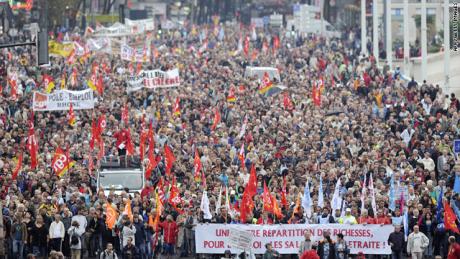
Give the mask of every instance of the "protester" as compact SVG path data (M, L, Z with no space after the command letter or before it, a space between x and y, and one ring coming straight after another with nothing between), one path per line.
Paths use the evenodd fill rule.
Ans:
M275 250L273 248L271 243L267 243L265 246L266 250L262 258L265 259L270 259L279 258L280 256L280 254Z
M396 242L402 236L412 236L408 250L418 256L425 251L427 255L447 257L449 252L448 237L459 230L454 221L460 214L460 168L451 145L460 131L459 101L455 95L447 95L441 86L404 81L401 72L381 71L374 57L359 55L359 39L350 36L328 39L316 35L287 37L283 29L278 33L255 29L255 36L248 40L248 50L241 44L253 29L235 25L185 25L179 28L126 36L126 42L118 37L102 37L103 47L93 44L98 38L78 31L66 31L66 41L83 46L73 54L52 53L49 67L35 67L35 47L6 48L0 58L1 83L0 101L0 179L7 252L10 257L31 248L35 256L47 257L52 249L71 256L71 238L69 230L73 221L78 221L82 257L93 256L111 243L115 252L121 256L129 240L143 258L165 253L169 256L196 255L195 228L200 224L287 224L402 225L401 230L392 233L392 250L396 257L401 250ZM97 171L103 157L130 156L143 156L143 163L156 165L145 179L147 183L141 193L119 190L97 190ZM81 109L82 100L72 102L73 116L66 107L55 111L37 111L42 101L33 99L34 92L47 93L44 76L52 77L55 87L49 91L56 94L61 88L78 92L92 89L95 101L94 109ZM178 69L180 82L176 87L136 88L132 83L141 72L155 69L166 73ZM248 65L275 68L280 73L280 79L244 75ZM335 258L335 235L320 241L317 250L321 258ZM124 44L146 50L145 60L120 58L119 48ZM423 232L429 241L424 248L413 236L421 236ZM201 202L204 195L208 199L209 216ZM59 169L62 156L73 162ZM64 44L51 34L55 44ZM212 29L225 33L222 38ZM450 205L454 215L446 214Z
M392 259L402 259L405 241L405 239L404 235L401 231L401 226L399 225L395 225L394 228L394 232L391 233L388 239L388 243L390 244L392 252Z
M424 250L428 247L429 241L427 237L421 232L419 232L419 226L415 225L413 229L413 232L408 236L407 245L407 253L412 256L412 258L422 259L423 257Z
M314 249L313 243L311 239L311 235L310 232L306 231L304 235L305 238L302 242L299 247L299 251L298 253L299 259L306 251Z
M331 238L330 236L330 232L325 230L323 236L325 238L318 243L317 252L320 259L335 259L337 254L335 243Z
M99 259L118 259L118 257L116 253L115 253L113 249L113 245L111 243L107 243L107 247L106 248L100 255Z
M448 259L459 259L460 257L460 245L456 240L455 236L450 236L449 239L449 248Z
M73 221L71 226L68 230L67 232L70 237L70 239L71 259L80 259L81 257L81 247L82 249L81 235L78 231L79 225L78 221Z
M336 257L338 259L347 259L349 255L349 249L347 244L345 240L344 241L344 236L342 233L338 233L340 234L337 234L337 241L335 245L335 249L337 254Z

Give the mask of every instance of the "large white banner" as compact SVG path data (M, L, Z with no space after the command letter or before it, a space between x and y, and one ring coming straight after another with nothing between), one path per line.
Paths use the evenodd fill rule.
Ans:
M323 239L323 235L324 231L329 230L331 234L331 239L336 240L337 233L342 233L350 249L351 254L357 254L362 251L365 254L391 254L391 248L387 241L390 234L395 228L391 225L355 225L333 224L323 224L307 225L303 224L263 225L223 224L201 224L196 227L195 236L197 253L214 254L223 254L226 250L230 250L234 253L242 252L241 250L230 247L230 233L232 228L245 231L252 233L252 253L261 254L265 252L265 244L271 243L274 249L283 254L297 254L300 245L304 238L304 233L307 231L311 233L312 242L317 242Z
M93 90L89 89L80 91L58 90L50 94L46 94L38 92L33 92L33 111L48 111L69 110L70 104L72 102L73 109L77 110L82 109L94 109L95 100L93 96Z
M159 88L176 87L180 85L180 81L179 72L177 68L172 70L166 71L156 70L140 71L139 75L128 78L128 87L127 91L130 92L134 91L139 90L145 87L150 89Z

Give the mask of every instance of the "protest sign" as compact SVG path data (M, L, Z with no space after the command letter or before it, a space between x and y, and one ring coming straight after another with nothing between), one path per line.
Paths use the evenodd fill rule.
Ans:
M180 85L180 79L178 69L175 69L167 71L156 70L140 71L139 75L131 77L128 81L129 86L127 90L129 92L139 90L144 87L150 89L159 88L176 87Z
M122 60L133 62L148 62L150 59L150 44L143 46L145 47L139 48L134 48L129 46L125 44L121 44L120 51L120 55Z
M46 94L38 92L33 92L33 111L50 111L69 110L71 102L74 110L85 109L93 109L95 101L93 97L93 90L89 89L80 91L58 90L50 94Z
M249 250L251 248L252 244L252 238L253 236L251 232L237 228L236 227L234 228L230 228L229 241L229 245L232 247L241 249L245 250Z
M330 231L332 239L335 240L338 233L342 233L350 249L351 254L355 254L362 252L365 254L391 254L391 248L387 241L390 234L395 228L391 225L355 225L333 224L319 224L309 225L301 224L265 225L201 224L196 227L196 249L197 253L215 254L222 254L228 249L235 253L242 249L230 246L233 243L231 235L235 233L235 229L246 232L252 233L252 239L251 252L262 255L265 251L265 243L271 243L274 249L281 254L297 254L300 244L304 239L304 235L306 231L310 232L313 243L323 239L323 234L326 230Z

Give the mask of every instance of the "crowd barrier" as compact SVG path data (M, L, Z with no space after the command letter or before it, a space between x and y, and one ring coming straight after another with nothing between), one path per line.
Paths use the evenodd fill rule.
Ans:
M393 225L353 225L331 224L314 224L310 225L302 224L266 225L219 224L201 224L196 227L195 237L196 243L196 252L206 254L223 254L225 250L229 250L233 253L238 253L242 251L245 246L256 254L263 254L265 251L265 244L271 243L274 249L281 254L297 254L301 243L305 239L304 234L306 231L310 232L312 241L317 242L322 240L324 231L330 231L332 240L336 240L337 234L342 233L349 247L351 254L357 254L361 252L365 254L378 254L380 255L391 254L391 248L387 241L389 236L394 230Z

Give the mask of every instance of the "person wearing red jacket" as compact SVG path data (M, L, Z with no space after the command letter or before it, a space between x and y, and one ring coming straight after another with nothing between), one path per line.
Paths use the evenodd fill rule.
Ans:
M447 259L460 259L460 244L457 243L455 238L454 236L450 236L448 240L449 244L449 250Z
M382 209L379 209L377 215L377 216L374 221L374 224L386 225L391 224L391 219L387 216L384 214Z
M368 211L364 209L363 211L362 209L361 215L358 219L358 224L374 224L374 219L372 217L368 216Z
M176 243L176 239L178 234L178 228L176 223L171 215L168 215L165 221L162 222L158 225L163 229L164 243L164 251L167 256L168 259L175 255L174 254L174 248Z
M123 156L126 155L126 147L128 139L128 130L126 129L121 129L119 130L113 134L113 136L116 140L116 144L115 144L118 150L118 154L119 156Z

